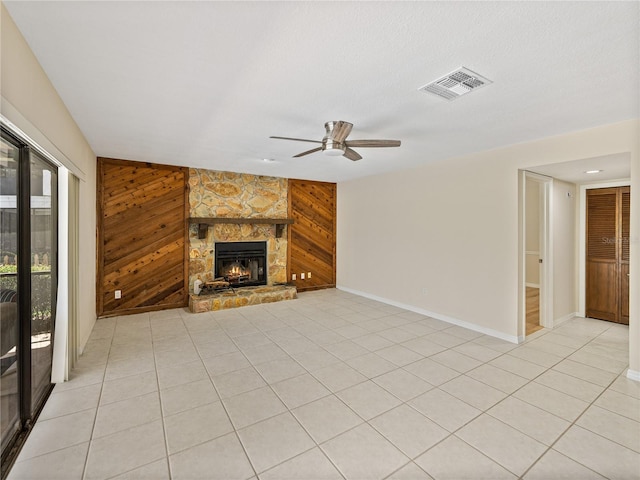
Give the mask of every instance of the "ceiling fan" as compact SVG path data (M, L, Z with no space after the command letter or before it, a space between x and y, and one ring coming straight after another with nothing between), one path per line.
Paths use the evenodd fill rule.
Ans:
M295 155L294 158L300 157L323 150L326 155L337 156L341 155L353 161L360 160L362 157L350 147L398 147L402 143L398 140L346 140L352 129L353 124L343 121L330 121L325 123L326 133L322 141L295 138L275 136L269 138L308 142L321 144L321 146L312 149Z

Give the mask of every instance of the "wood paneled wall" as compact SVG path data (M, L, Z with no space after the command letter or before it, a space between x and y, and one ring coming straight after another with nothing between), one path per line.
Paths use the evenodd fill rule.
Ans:
M188 169L170 166L103 158L98 158L98 233L97 284L97 312L99 316L133 313L185 306L187 301L187 269L188 255L186 241L188 210ZM122 299L115 299L115 290L122 290Z
M289 180L289 216L294 219L294 224L288 226L288 279L301 291L335 287L336 281L336 215L337 195L336 184L301 180ZM292 281L292 274L296 274L297 279ZM305 273L305 280L301 279L301 273ZM311 272L311 278L306 277Z

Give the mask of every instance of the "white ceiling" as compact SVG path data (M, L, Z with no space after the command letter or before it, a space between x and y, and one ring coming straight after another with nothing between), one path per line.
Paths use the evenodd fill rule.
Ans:
M639 117L640 51L640 6L639 2L67 2L6 1L5 5L97 155L101 156L294 178L340 181L401 169L471 153ZM327 120L345 120L355 124L350 139L383 138L402 140L401 148L355 149L365 158L357 162L318 153L296 159L290 156L311 148L312 144L269 139L270 134L321 140ZM492 80L492 84L451 102L416 90L462 65Z

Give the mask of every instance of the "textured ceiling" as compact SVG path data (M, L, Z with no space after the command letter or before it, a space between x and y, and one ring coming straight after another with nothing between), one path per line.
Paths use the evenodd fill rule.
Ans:
M120 2L9 2L5 5L97 155L195 167L329 181L340 181L411 167L461 155L639 117L640 21L639 2ZM355 124L350 139L383 138L402 140L401 148L356 149L364 158L358 162L316 153L296 160L290 156L313 147L307 143L269 139L270 134L321 140L327 120L345 120ZM491 85L451 102L417 91L419 87L463 65L493 81Z

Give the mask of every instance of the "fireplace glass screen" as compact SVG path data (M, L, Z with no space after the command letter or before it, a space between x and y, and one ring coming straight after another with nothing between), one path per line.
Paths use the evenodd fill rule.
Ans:
M219 242L215 244L215 278L223 278L233 286L242 286L263 285L267 285L266 250L266 242Z

